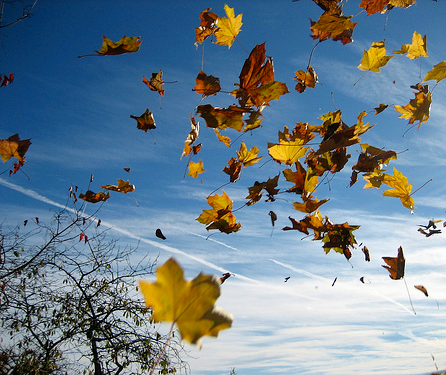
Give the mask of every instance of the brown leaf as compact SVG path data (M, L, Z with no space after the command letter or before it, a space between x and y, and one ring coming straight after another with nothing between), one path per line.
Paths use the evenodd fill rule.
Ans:
M156 126L152 112L148 109L146 109L146 110L140 117L132 115L129 116L137 121L137 128L142 130L147 133L147 130L154 129L156 128Z
M162 70L161 70L157 73L153 73L152 72L150 81L148 80L143 76L142 82L143 81L152 91L156 91L162 96L164 96L165 91L162 86L165 83L162 79Z
M385 262L388 265L382 265L382 267L386 268L389 272L390 273L389 277L395 280L400 279L404 277L405 265L405 260L402 247L400 246L398 250L398 256L396 257L382 257L382 258Z

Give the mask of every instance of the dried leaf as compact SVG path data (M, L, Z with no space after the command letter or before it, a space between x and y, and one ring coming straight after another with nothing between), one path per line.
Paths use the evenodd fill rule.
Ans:
M79 194L79 198L91 203L97 203L103 201L107 201L110 196L110 192L101 192L95 193L91 190L87 190L84 195L83 193Z
M135 186L131 184L130 183L129 181L125 181L120 179L117 179L118 185L100 185L100 187L109 190L125 193L131 192L135 190Z
M384 260L387 265L382 265L382 267L386 268L389 272L390 273L389 277L395 280L400 279L404 277L405 267L405 260L402 247L400 246L398 250L398 254L397 257L382 257L383 261Z
M214 95L221 90L219 78L215 77L211 75L207 75L202 71L200 71L196 79L196 85L193 90L204 97Z
M25 155L28 149L31 144L30 139L22 140L21 141L18 134L14 134L7 139L0 139L0 155L4 163L12 157L16 158L21 162L25 162Z
M162 86L165 83L162 79L162 70L161 70L157 73L153 73L152 72L150 81L148 80L143 76L142 82L143 81L152 91L156 91L162 96L164 96L165 91Z
M130 118L136 119L137 123L137 128L142 130L147 133L147 130L154 129L156 128L156 126L152 112L148 109L146 109L146 111L140 116L138 116L130 115Z

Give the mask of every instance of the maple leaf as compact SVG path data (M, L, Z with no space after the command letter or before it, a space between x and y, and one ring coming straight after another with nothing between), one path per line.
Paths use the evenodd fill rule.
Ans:
M195 163L191 161L189 164L189 170L188 175L194 177L192 178L197 178L199 173L200 174L203 173L205 171L202 160L201 160L197 163Z
M242 163L239 161L234 157L232 157L228 162L228 166L224 167L223 172L229 175L230 177L230 181L231 183L237 181L240 176L241 171L242 167Z
M79 198L91 203L97 203L103 201L107 201L110 196L110 192L104 193L106 192L101 192L95 193L91 190L87 190L84 195L83 193L79 194Z
M251 166L258 162L262 157L257 157L259 150L256 146L253 147L248 151L246 146L244 142L242 142L240 147L240 151L236 151L239 160L243 165L244 167Z
M236 37L240 31L242 24L242 14L239 14L236 18L234 13L234 9L225 4L224 8L226 13L227 17L219 17L217 23L218 28L215 32L216 40L215 44L222 45L227 45L229 49L232 45Z
M131 192L135 190L135 186L130 184L130 182L119 179L117 179L118 185L100 185L101 188L118 192L125 193Z
M361 226L357 225L349 225L347 222L342 224L331 224L328 220L325 224L326 228L326 233L322 239L324 251L328 254L329 250L333 250L344 255L348 260L352 256L350 248L354 248L353 247L356 243L353 231L358 229Z
M231 139L227 136L222 135L217 128L214 128L214 131L219 141L226 145L228 147L230 147L231 143Z
M25 155L28 149L31 144L30 139L20 140L19 134L15 134L6 139L0 139L0 155L4 163L12 157L17 158L21 162L25 162Z
M148 80L143 76L142 82L143 81L152 91L156 91L162 96L164 96L165 91L162 86L165 83L162 79L162 70L161 70L157 73L153 73L152 72L150 81Z
M415 59L421 57L428 57L427 53L426 40L426 35L423 37L418 33L415 30L412 37L412 44L406 44L401 46L401 50L393 51L393 53L398 54L406 54L407 52L407 56L411 59Z
M197 107L196 111L201 117L205 119L207 127L221 129L232 128L238 131L241 131L243 124L243 115L245 110L239 107L231 105L227 108L214 107L209 104L201 105Z
M260 110L255 111L251 111L248 119L245 120L245 127L243 128L243 132L245 132L253 130L259 127L261 127L261 123L263 119L263 115L261 113L262 108L258 109Z
M413 211L414 209L414 201L412 197L411 198L412 184L408 184L408 179L400 172L394 167L394 175L392 176L384 174L384 179L381 181L392 188L383 192L383 196L395 197L400 199L404 207L408 208Z
M201 12L199 17L201 21L199 27L195 28L196 34L195 44L201 43L209 36L214 34L215 30L217 29L216 24L217 18L218 20L218 15L212 12L210 12L211 8L207 8Z
M389 10L395 7L407 8L416 3L416 0L389 0L388 8Z
M322 204L326 203L329 199L324 199L320 201L316 199L314 200L308 199L302 203L297 202L293 202L293 206L295 210L306 213L310 213L316 211Z
M142 130L147 133L147 130L154 129L156 128L156 126L152 112L148 109L146 109L146 111L140 116L138 116L130 115L130 118L136 119L137 123L137 128Z
M141 43L140 37L129 37L125 36L118 41L114 42L104 36L103 37L103 43L101 48L99 51L95 51L99 56L112 55L118 55L135 52L139 50ZM77 57L81 58L87 56L92 56L90 55L85 55Z
M274 80L274 70L271 56L266 59L265 43L254 47L249 56L245 61L239 77L240 83L235 85L240 87L232 91L232 95L239 99L239 103L241 107L249 107L254 106L259 107L269 105L269 101L277 99L282 95L289 92L285 84Z
M189 155L192 151L191 145L195 142L199 135L199 123L196 122L195 119L192 114L190 115L191 121L191 130L187 136L185 141L185 145L182 153L181 158L186 155Z
M333 174L341 171L347 162L351 155L346 153L347 149L346 147L340 147L332 151L328 151L322 154L319 154L313 151L308 151L305 162L309 167L311 167L317 176L321 176L327 171Z
M233 215L232 210L233 203L225 192L223 190L221 197L217 194L207 197L207 202L213 209L204 210L196 220L203 224L207 225L206 230L217 229L228 234L240 230L241 224L236 222L236 217Z
M294 170L288 168L282 171L283 174L287 182L288 181L294 183L294 186L287 190L285 191L289 192L293 192L297 194L302 194L304 190L306 175L307 172L299 162L294 163L296 167L296 171L292 171Z
M301 221L297 221L297 220L289 216L289 218L292 223L292 227L287 226L281 229L284 231L293 230L297 230L308 235L309 235L308 226L306 222L302 220Z
M231 315L213 306L220 295L220 281L216 276L205 275L201 273L192 280L187 282L184 278L184 271L174 258L170 259L156 270L157 276L156 282L151 282L144 280L139 280L139 289L144 297L146 306L153 310L152 319L157 322L172 322L177 325L182 338L191 343L201 346L201 337L206 336L217 337L220 331L231 327L233 319Z
M280 174L272 178L270 178L266 182L261 182L256 181L253 186L248 188L249 194L246 198L250 200L247 203L248 206L256 203L262 198L264 189L267 192L268 198L266 201L275 201L275 195L279 193L279 189L277 189L278 181Z
M207 75L201 70L197 76L196 81L196 85L193 90L198 93L203 95L203 97L214 95L221 90L219 78L215 77L211 75Z
M389 0L362 0L359 6L363 8L367 11L367 15L370 15L379 12L384 13L389 2Z
M378 107L374 107L375 111L375 115L376 115L382 112L387 108L388 108L388 105L384 104L385 103L380 103Z
M389 272L390 273L389 277L395 280L396 280L400 279L404 277L405 267L405 260L402 247L400 246L398 250L398 254L397 257L382 257L382 258L387 265L382 265L382 267L386 268Z
M312 33L311 37L314 39L318 39L321 41L329 39L336 41L340 40L344 45L353 42L352 35L353 31L357 23L354 23L349 20L353 17L351 16L344 16L337 14L324 13L319 17L318 21L314 21L310 19Z
M364 185L364 189L371 188L379 188L382 184L385 177L385 174L380 172L379 170L375 169L373 172L367 173L363 175L363 179L367 181L366 185Z
M380 42L373 42L369 50L364 50L363 56L360 64L358 67L360 70L376 72L381 72L380 67L384 67L393 56L386 56L385 42L384 40Z
M315 86L318 81L318 77L316 73L311 65L307 66L307 71L300 70L295 72L296 76L295 78L298 82L295 87L295 90L301 93L305 91L307 87L314 88L315 88Z
M410 86L418 91L415 92L415 98L410 100L405 106L395 105L394 109L401 114L398 118L409 119L408 124L413 124L418 120L418 129L420 128L422 123L428 121L430 114L430 108L432 100L431 92L428 91L428 85L417 84L416 86Z
M446 78L446 60L435 65L426 75L423 81L424 82L430 80L435 80L438 82L437 83Z

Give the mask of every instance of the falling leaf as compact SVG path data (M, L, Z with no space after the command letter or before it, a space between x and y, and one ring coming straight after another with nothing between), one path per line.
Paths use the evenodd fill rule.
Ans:
M232 183L236 181L237 181L240 176L241 171L242 167L242 163L239 161L234 157L232 157L228 162L228 166L224 167L223 172L229 175L230 177L230 182Z
M162 96L164 96L165 91L162 86L165 83L162 79L162 70L161 70L157 73L153 73L152 72L150 81L148 80L143 76L142 82L143 81L152 91L156 91Z
M139 50L141 43L140 37L129 37L125 36L118 41L114 42L104 36L103 37L103 43L101 48L99 51L95 51L99 56L110 55L118 55L127 53L136 52ZM79 58L90 55L85 55L83 56L78 56Z
M288 282L289 278L290 279L289 275L287 278L286 276L284 282Z
M140 117L132 115L129 116L137 121L137 128L142 130L147 133L147 130L154 129L156 128L156 126L152 112L148 109L146 109L146 110Z
M207 197L207 202L213 209L204 210L200 216L196 220L203 224L207 225L206 230L217 229L228 234L233 232L237 232L241 227L240 223L236 223L236 218L232 212L233 203L225 192L223 190L221 197L217 194Z
M231 143L231 139L227 136L222 135L218 129L216 128L214 128L214 131L217 137L217 139L228 147L230 147Z
M185 145L182 153L181 158L186 155L189 155L192 151L191 145L195 142L199 135L199 123L196 122L195 119L191 113L190 117L191 121L191 130L187 136L185 141Z
M328 201L330 199L324 199L320 201L316 199L314 200L309 199L302 203L297 202L293 202L293 206L295 210L306 213L310 213L315 211L322 205Z
M232 105L227 108L214 107L209 104L198 106L196 111L201 117L205 119L207 127L221 129L232 128L238 131L241 131L243 124L243 115L245 111L242 108Z
M219 279L221 284L223 284L231 275L232 277L232 274L228 272L221 275L223 276L219 278L221 279Z
M420 285L414 285L414 287L424 293L427 298L428 296L428 292L426 288L424 286Z
M280 139L279 143L268 143L268 152L271 157L278 163L284 163L288 165L291 165L297 162L299 158L304 156L308 148L304 147L303 148L304 140L300 139L297 139L293 141L287 141Z
M365 256L365 261L370 262L370 254L368 248L365 246L361 249Z
M414 201L411 196L412 184L408 184L408 179L400 172L394 167L394 176L387 175L385 174L382 182L392 188L383 192L383 196L395 197L400 199L404 207L414 210Z
M382 265L382 267L386 268L389 272L390 273L389 277L395 280L400 279L404 277L405 265L405 260L402 247L400 246L398 250L398 254L397 257L382 257L382 258L385 262L388 265Z
M196 79L196 85L193 90L204 97L214 95L221 90L219 78L215 77L211 75L207 75L202 71L200 71Z
M107 201L110 196L110 192L104 193L106 192L101 192L95 193L91 190L87 190L84 195L83 193L79 194L79 198L91 203L97 203L103 201L103 202Z
M214 34L217 28L216 24L218 17L218 15L212 12L210 12L211 8L207 8L201 12L199 17L201 21L199 27L195 28L196 36L195 43L202 43L205 39Z
M274 228L275 225L275 221L277 221L277 216L274 211L269 211L268 215L271 217L271 223Z
M336 276L331 286L333 287L337 280L337 278Z
M183 339L191 343L201 346L201 339L204 335L217 337L220 331L231 327L233 319L231 315L215 307L215 302L220 295L220 281L214 276L200 274L192 280L187 282L184 278L184 272L174 258L170 258L167 262L157 268L157 279L154 283L139 279L139 288L145 299L146 306L153 309L152 319L156 322L172 322L176 324Z
M415 59L421 57L428 57L427 53L426 38L426 34L423 38L418 32L414 31L412 39L412 44L406 44L401 46L401 50L393 51L393 53L398 54L406 54L407 52L407 56L411 59Z
M125 167L122 169L128 173L132 172L130 170L130 169L131 168Z
M238 99L241 107L250 107L254 106L259 107L269 105L269 101L277 99L278 100L280 96L289 92L285 84L274 80L274 70L271 56L266 59L265 43L254 47L249 56L245 61L241 72L239 76L241 82L235 85L240 87L231 93Z
M319 17L318 21L314 21L310 19L312 33L311 37L314 39L318 39L322 41L329 39L333 39L335 41L341 41L344 45L352 42L353 41L352 37L353 31L357 23L354 23L349 20L353 17L351 16L343 16L338 14L334 14L324 13Z
M374 107L375 111L375 115L376 115L382 112L387 108L388 108L388 105L387 105L383 103L380 103L378 107Z
M244 142L242 142L239 151L236 151L238 158L238 160L242 163L244 167L251 166L258 162L262 157L257 157L259 150L256 146L253 147L248 151L246 146Z
M379 12L383 13L387 10L385 9L389 2L389 0L362 0L359 6L363 8L367 11L367 15L370 15Z
M270 178L266 182L261 182L256 181L253 186L248 188L249 194L246 198L250 200L246 203L248 206L256 203L262 198L264 189L267 193L268 197L267 202L269 201L271 202L275 201L275 195L279 193L279 189L277 189L278 181L280 174L272 178Z
M373 42L369 50L364 50L363 56L360 64L358 67L360 70L376 72L381 72L380 67L384 67L393 56L386 56L385 42L384 40L380 42Z
M413 124L417 121L419 121L418 128L419 129L422 123L428 121L430 114L430 108L432 100L431 94L428 90L428 85L417 84L416 86L410 86L418 90L415 94L415 98L410 100L408 104L404 106L396 105L394 107L397 112L401 113L400 118L409 119L408 124Z
M226 13L227 17L219 17L217 23L218 28L215 32L216 40L215 44L222 45L227 45L229 49L232 45L236 37L240 31L242 24L242 14L239 14L236 18L234 13L234 9L225 4L224 8Z
M205 171L202 160L200 158L200 161L196 163L191 161L188 168L189 170L188 175L194 177L192 178L197 178L199 174L203 173Z
M135 190L135 186L130 184L130 182L119 179L117 179L118 185L100 185L100 187L109 190L125 193L131 192Z
M28 149L31 144L30 139L20 140L19 135L15 134L6 139L0 139L0 155L4 163L12 157L16 158L21 162L25 162L25 155Z
M161 229L157 228L155 232L156 237L157 237L163 240L166 240L166 238L162 232Z
M316 73L311 65L307 66L307 71L300 70L295 72L296 76L295 78L298 82L295 87L295 90L301 93L305 91L307 87L314 88L315 88L315 86L318 81L318 77Z
M88 236L83 233L81 233L80 236L79 241L85 240L84 241L85 244L88 240Z
M437 83L446 78L446 60L435 65L426 75L423 81L424 82L430 80L435 80L438 82Z
M14 77L13 73L8 73L10 74L3 74L3 78L1 78L2 76L1 74L0 77L1 82L0 87L4 87L12 83L14 79Z

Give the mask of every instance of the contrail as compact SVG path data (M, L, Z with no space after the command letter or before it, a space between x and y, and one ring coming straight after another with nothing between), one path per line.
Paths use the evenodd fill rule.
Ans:
M279 261L273 259L269 259L273 262L279 265L289 269L295 272L300 273L306 276L324 281L328 281L330 280L326 278L315 274L313 274L304 270L296 268L288 264L283 263Z
M105 221L101 221L101 225L102 225L127 236L153 246L174 254L178 254L190 258L212 269L214 269L222 273L230 272L230 271L213 263L170 246L142 237L136 235L127 230L121 228ZM22 187L0 178L0 184L11 189L44 203L63 209L65 209L76 214L76 210L65 206L38 193L33 190ZM240 275L236 275L241 279L255 283L260 283L259 281ZM236 250L238 250L222 243L221 244ZM221 243L216 241L214 242Z

